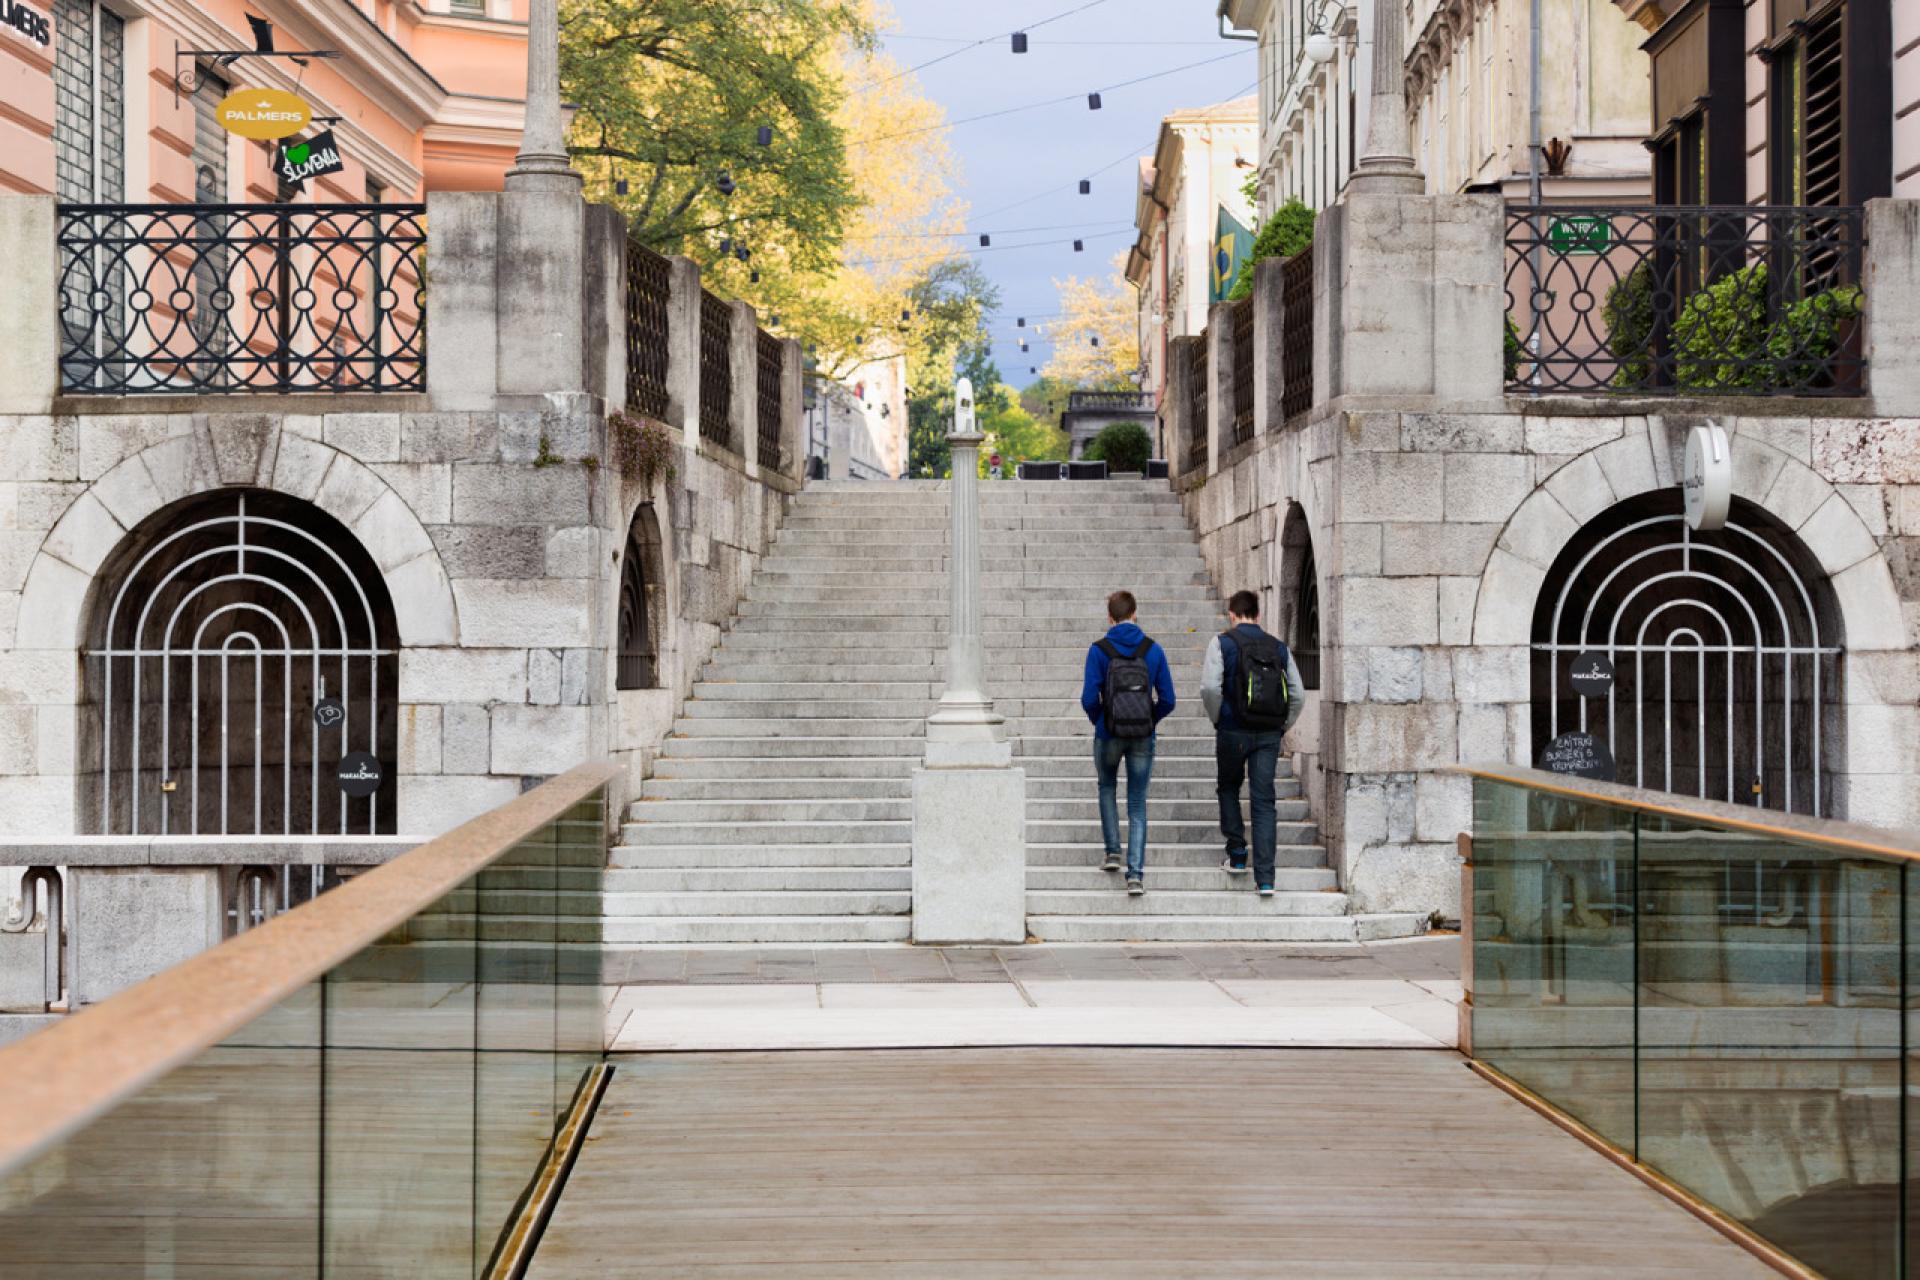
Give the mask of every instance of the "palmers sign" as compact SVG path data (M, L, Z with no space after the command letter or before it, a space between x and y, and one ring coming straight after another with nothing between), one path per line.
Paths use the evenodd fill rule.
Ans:
M0 27L43 49L50 47L52 30L50 15L31 8L22 0L0 0Z
M267 140L289 136L304 129L311 122L312 112L308 104L296 95L280 90L250 88L237 90L221 101L216 108L218 122L228 131L244 138Z

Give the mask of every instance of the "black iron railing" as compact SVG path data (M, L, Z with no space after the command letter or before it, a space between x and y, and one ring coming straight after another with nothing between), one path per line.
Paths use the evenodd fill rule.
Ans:
M663 421L668 411L668 379L670 323L670 265L666 258L629 239L627 246L626 312L626 397L629 410Z
M782 469L781 431L783 408L783 363L781 341L763 330L756 330L756 412L758 455L759 466L777 471Z
M1232 392L1231 413L1232 439L1235 446L1253 439L1255 428L1255 394L1254 361L1255 350L1253 302L1250 297L1231 303L1230 315L1231 321L1230 331L1232 366L1231 388Z
M1830 396L1861 394L1865 384L1861 290L1864 226L1858 207L1633 207L1557 206L1508 210L1505 375L1511 392Z
M732 380L731 308L704 288L701 297L699 359L700 397L699 428L702 437L730 449L734 448L731 427Z
M1121 411L1151 413L1155 408L1155 399L1151 392L1119 391L1071 391L1069 395L1068 412L1093 411Z
M1196 472L1206 472L1209 458L1209 405L1211 397L1209 362L1209 333L1205 329L1190 347L1188 386L1188 470Z
M345 393L421 391L425 386L425 205L413 204L316 205L61 205L59 211L61 386L66 393L111 395L255 392Z
M1313 403L1314 289L1313 252L1308 248L1284 260L1282 269L1282 416L1289 421L1308 412Z

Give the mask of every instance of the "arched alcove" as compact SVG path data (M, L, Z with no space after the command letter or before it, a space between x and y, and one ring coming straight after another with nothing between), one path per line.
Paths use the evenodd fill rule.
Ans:
M622 554L616 658L616 687L621 690L652 689L660 686L660 657L665 628L664 572L659 525L652 503L641 503L633 517Z
M1621 783L1750 805L1830 817L1842 749L1842 626L1830 582L1801 541L1756 504L1736 497L1724 529L1702 533L1687 527L1677 488L1629 498L1596 516L1563 549L1542 582L1532 621L1532 750L1536 761L1556 735L1589 732L1611 751ZM1573 671L1592 672L1596 655L1612 668L1611 682L1574 687Z
M1287 643L1295 658L1305 689L1314 690L1320 688L1320 614L1317 569L1306 511L1297 503L1290 503L1282 526L1280 570L1273 621L1274 633Z
M269 490L229 488L175 502L142 521L105 560L86 601L78 754L80 820L89 830L111 834L381 834L395 831L395 754L398 708L397 626L391 598L376 562L343 524L309 503ZM375 771L380 779L369 795L361 793Z

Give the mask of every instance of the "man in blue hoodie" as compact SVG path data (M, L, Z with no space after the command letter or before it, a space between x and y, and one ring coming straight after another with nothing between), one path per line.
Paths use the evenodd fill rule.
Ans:
M1128 780L1128 840L1125 888L1134 897L1144 893L1144 860L1147 832L1147 798L1154 755L1156 725L1175 709L1176 699L1167 659L1161 645L1147 638L1135 621L1137 601L1125 590L1112 593L1107 602L1109 628L1105 636L1091 646L1086 660L1081 704L1095 729L1095 757L1105 855L1103 870L1120 871L1117 789L1118 768L1124 759Z

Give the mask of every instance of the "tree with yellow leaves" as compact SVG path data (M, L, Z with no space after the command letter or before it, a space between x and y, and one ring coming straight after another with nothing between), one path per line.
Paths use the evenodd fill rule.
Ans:
M1123 276L1123 254L1114 260L1112 274L1103 278L1073 278L1053 281L1061 299L1061 316L1047 325L1047 336L1053 341L1053 354L1043 372L1047 378L1074 388L1093 390L1117 390L1135 387L1131 377L1141 364L1138 336L1138 310L1133 292Z

